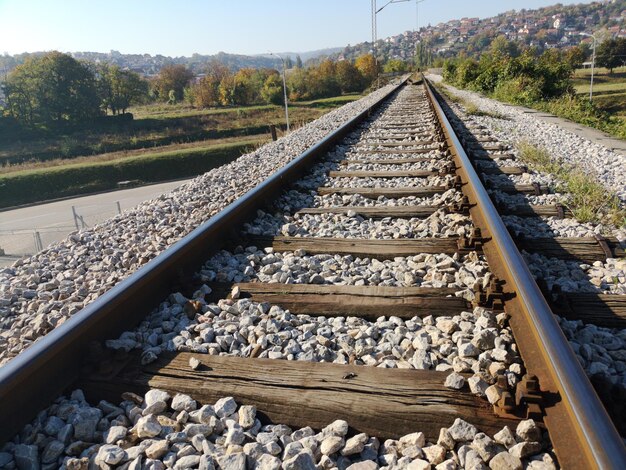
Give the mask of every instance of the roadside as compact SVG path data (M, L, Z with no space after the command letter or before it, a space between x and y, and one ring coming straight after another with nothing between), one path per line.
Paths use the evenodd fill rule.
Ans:
M133 207L146 200L152 199L184 184L190 180L182 180L80 197L11 210L0 213L0 250L4 250L4 255L0 255L0 267L8 266L23 256L33 254L50 244L61 240L77 228L92 227L125 210Z

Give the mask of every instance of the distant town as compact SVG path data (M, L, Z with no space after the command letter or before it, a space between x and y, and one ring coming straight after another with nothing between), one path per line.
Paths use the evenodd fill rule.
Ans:
M626 1L608 0L594 3L565 6L559 4L535 10L512 10L487 19L471 18L457 19L435 25L420 27L419 31L409 31L377 41L377 54L387 58L408 60L414 57L416 44L423 43L427 45L435 56L452 57L464 51L470 54L478 54L488 47L493 37L504 36L507 40L516 41L539 49L564 48L592 42L588 34L602 31L605 38L626 38ZM371 52L372 42L365 42L352 46L348 46L335 57L339 59L352 59L361 54Z

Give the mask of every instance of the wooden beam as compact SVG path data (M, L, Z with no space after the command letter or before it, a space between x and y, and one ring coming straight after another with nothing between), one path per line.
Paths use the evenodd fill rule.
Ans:
M574 260L591 264L596 261L606 261L607 255L594 237L567 237L545 238L531 238L523 237L521 238L516 238L516 243L519 248L531 253L539 253L547 257L551 257L568 260ZM616 238L612 237L606 239L607 244L612 253L612 257L624 257L626 254Z
M402 164L413 163L432 162L436 162L441 160L440 158L432 157L415 157L413 158L398 158L364 159L351 159L343 160L339 162L340 165L359 164ZM443 157L447 160L452 161L447 157Z
M513 154L503 154L492 152L471 151L470 154L471 159L480 160L515 160L516 158Z
M427 177L437 175L438 171L424 170L410 170L388 171L353 170L345 170L343 171L330 171L328 176L332 178L345 177L353 178L356 177L389 178L406 177Z
M383 218L387 217L402 218L413 218L411 217L423 218L428 217L438 210L438 207L432 206L379 206L373 207L351 206L336 206L334 207L304 208L296 212L299 214L323 214L327 213L342 214L346 214L350 211L367 218Z
M500 174L511 175L520 175L527 172L529 170L525 167L509 166L500 166L502 167L494 166L479 166L477 169L478 172L490 175L496 175Z
M626 295L586 293L577 293L563 292L552 298L548 296L553 312L566 318L572 320L581 320L585 323L589 323L608 328L617 328L622 329L626 328Z
M455 315L472 307L465 299L453 296L459 289L449 288L396 287L384 286L358 286L302 284L289 284L254 282L233 284L223 283L211 283L212 292L206 299L213 301L228 297L234 285L239 287L241 297L257 302L267 302L284 308L295 314L305 314L317 316L353 316L373 320L383 315L394 315L404 319L429 316Z
M379 142L377 138L376 141L363 140L358 143L361 145L373 146L392 147L400 147L415 146L420 145L420 146L434 143L435 141L433 139L415 140L408 140L389 142Z
M439 147L431 147L433 148L410 149L404 148L392 149L394 150L385 149L375 150L359 148L355 148L354 151L360 154L423 154L442 149Z
M319 195L336 194L359 194L367 198L376 198L383 196L390 198L394 198L411 196L420 197L428 197L443 193L449 189L443 186L424 186L422 187L373 188L365 187L322 187L318 188Z
M560 207L554 204L539 205L529 204L531 205L517 206L511 208L506 206L502 207L498 205L497 206L501 211L505 211L507 215L515 215L521 217L561 217ZM572 212L568 209L561 206L563 216L568 218L573 216Z
M281 252L288 251L303 250L308 254L336 254L381 259L392 259L396 257L402 257L413 256L420 253L427 253L436 254L443 253L452 254L466 250L459 249L458 238L427 238L382 240L374 239L353 239L322 237L297 237L277 236L275 237L247 237L245 242L251 245L265 247L270 246L276 251Z
M485 185L489 189L495 190L509 194L513 194L518 193L539 195L544 194L550 194L550 188L544 185L520 184L500 184L489 182Z
M346 214L350 211L367 218L383 218L387 217L398 218L408 218L415 217L420 218L427 217L437 211L441 207L431 206L379 206L373 207L351 206L334 206L332 207L304 208L297 211L296 214L323 214L327 213L342 214ZM526 206L517 206L512 208L504 209L508 215L515 215L521 217L559 217L559 210L556 205L530 205ZM564 208L563 213L564 217L572 217L571 211ZM393 196L396 197L405 197L403 196Z
M477 426L481 431L492 435L507 425L514 429L516 421L495 416L486 402L466 392L453 391L443 386L447 372L378 368L374 367L311 362L245 358L186 353L163 353L157 361L142 367L135 360L112 380L94 378L84 379L79 385L90 401L97 402L102 399L118 403L122 392L128 391L143 394L150 388L162 389L172 393L186 393L202 404L213 404L220 398L231 396L240 404L254 405L262 422L287 424L295 429L308 426L319 430L337 419L344 419L351 425L351 432L363 432L381 439L396 438L414 432L423 431L429 441L436 441L441 427L449 427L456 418L461 418ZM190 369L189 360L193 357L201 361L198 370Z

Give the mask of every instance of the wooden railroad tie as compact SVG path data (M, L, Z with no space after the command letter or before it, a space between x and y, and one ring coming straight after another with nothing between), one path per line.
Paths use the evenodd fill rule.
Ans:
M319 195L338 194L359 194L364 197L376 199L381 196L392 198L406 197L410 196L421 197L429 197L434 195L443 193L449 189L444 186L425 186L421 187L374 188L366 187L322 187L318 188Z
M397 316L404 319L410 319L414 317L437 316L451 316L472 308L468 301L453 294L461 289L452 288L402 287L380 286L354 286L319 284L291 284L250 282L233 284L227 283L211 283L212 293L207 296L207 300L215 301L227 297L235 286L239 288L240 296L256 302L266 302L283 307L294 314L304 314L316 316L353 316L370 320L374 320L384 314Z
M574 293L570 292L562 292L560 293L549 293L545 294L549 302L554 313L564 317L570 320L580 320L586 323L590 323L607 328L617 328L622 329L626 328L626 295L586 293L578 292Z
M405 257L423 253L437 254L442 253L451 254L472 251L482 252L481 247L466 247L464 239L456 237L435 238L371 239L360 239L324 237L254 236L246 238L245 243L259 247L270 247L279 252L302 250L309 254L335 254L382 259L392 259L396 257ZM523 237L515 240L519 249L532 253L537 253L547 257L590 263L607 260L607 254L594 237L579 237L533 238ZM611 251L609 257L624 257L626 254L616 238L609 238L605 240ZM481 244L487 241L482 239Z
M406 154L425 154L442 149L439 147L430 147L428 148L408 148L386 149L381 149L377 150L357 148L352 150L361 154L399 154L397 155Z
M439 174L437 171L425 170L407 170L389 171L351 170L343 170L339 171L330 171L328 175L331 178L345 177L350 178L363 178L367 177L374 178L387 178L410 177L421 177L421 178L433 176Z
M304 208L297 211L296 214L323 214L327 213L346 214L350 211L367 218L381 218L390 217L395 218L428 217L441 208L434 206L378 206L374 207L352 206L336 206L332 207ZM519 217L556 217L560 218L567 217L571 217L571 211L556 205L530 205L526 206L518 206L506 210L509 215L515 215ZM463 212L462 210L453 208L447 208L451 212ZM406 195L398 196L388 196L386 193L382 196L393 197L403 197ZM330 194L333 192L327 192L324 194Z
M436 441L441 427L449 427L458 417L472 423L491 436L507 425L513 429L518 421L494 416L492 409L483 400L470 394L448 389L443 384L448 373L428 370L386 369L377 367L252 358L229 357L190 353L163 353L158 360L142 367L136 358L113 379L94 377L83 379L78 385L94 404L103 399L116 403L121 393L129 391L142 394L150 388L156 388L175 393L185 393L201 403L212 403L225 396L233 396L237 402L256 406L261 421L286 424L294 428L309 426L319 430L337 419L345 419L356 433L363 432L383 439L400 437L415 431L417 422L429 441ZM201 365L195 370L190 368L189 361L192 357L198 359Z
M412 158L392 158L370 159L349 159L340 161L339 164L344 166L351 164L399 164L414 163L431 162L435 163L441 159L434 157L416 157Z

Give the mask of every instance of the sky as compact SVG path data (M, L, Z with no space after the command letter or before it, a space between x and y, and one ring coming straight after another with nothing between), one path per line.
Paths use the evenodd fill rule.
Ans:
M169 56L188 56L194 53L214 54L220 51L241 54L263 54L268 52L303 52L330 47L339 47L371 40L371 0L0 0L0 53L15 53L54 50L65 52L82 51L161 54ZM557 0L422 0L419 4L419 25L423 26L462 17L489 17L511 9L534 8L555 4ZM378 39L415 29L417 22L416 0L388 4L377 16ZM561 4L591 3L591 0L559 0ZM377 0L378 9L389 0Z

